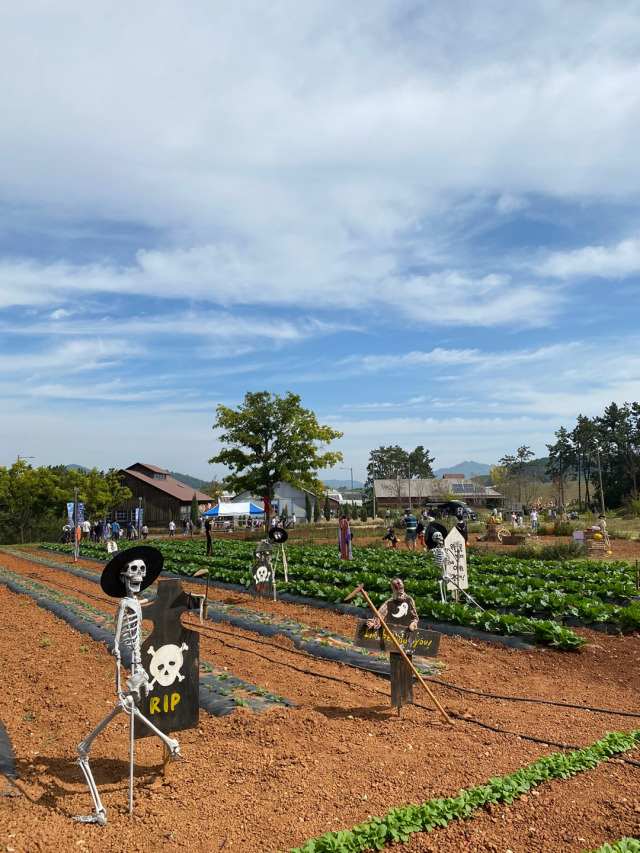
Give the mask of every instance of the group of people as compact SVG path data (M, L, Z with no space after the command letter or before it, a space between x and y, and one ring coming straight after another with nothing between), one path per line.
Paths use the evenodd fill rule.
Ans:
M405 530L404 542L408 550L415 551L419 545L424 552L429 550L427 543L425 541L426 526L434 520L427 510L423 510L421 517L423 521L419 521L410 508L404 511L402 520ZM397 550L398 542L393 526L388 526L386 534L382 537L382 541L388 543L387 548Z
M111 522L96 521L92 523L86 519L74 529L72 525L66 523L63 527L62 541L67 544L76 541L95 542L100 543L109 540L119 540L125 536L129 540L136 540L139 535L138 530L132 522L128 522L124 530L117 521ZM143 539L148 539L148 525L142 525L139 536Z

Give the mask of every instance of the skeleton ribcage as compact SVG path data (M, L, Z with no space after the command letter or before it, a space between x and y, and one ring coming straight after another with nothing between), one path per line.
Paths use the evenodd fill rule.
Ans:
M445 549L440 547L433 549L432 553L435 566L441 569L446 565L446 558Z
M132 661L135 665L141 663L141 643L142 639L141 622L141 612L125 603L120 641L125 647L131 650L132 654Z

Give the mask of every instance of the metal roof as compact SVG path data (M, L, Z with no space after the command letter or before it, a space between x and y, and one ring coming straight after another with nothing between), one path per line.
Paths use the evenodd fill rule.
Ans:
M502 498L501 494L492 488L484 486L467 479L454 481L437 478L430 479L397 479L381 480L377 479L374 481L376 498L401 499L407 498L430 500L442 500L444 496L453 495L458 499L472 498L477 499Z
M160 491L185 503L191 502L195 491L197 503L209 502L213 503L213 498L169 476L163 469L153 466L144 464L145 467L158 473L166 474L166 479L156 479L131 469L121 469L121 472L142 482Z

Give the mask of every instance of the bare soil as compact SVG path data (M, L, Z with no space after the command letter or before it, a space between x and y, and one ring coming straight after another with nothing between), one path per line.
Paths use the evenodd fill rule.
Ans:
M432 689L456 722L449 728L417 684L416 705L405 708L401 719L389 706L389 682L342 664L319 660L297 650L284 637L267 640L224 624L200 624L194 615L182 620L200 633L200 657L297 704L256 714L240 706L230 717L214 718L201 711L199 727L178 734L184 759L170 764L166 777L161 773L162 746L154 737L136 741L134 814L128 815L128 721L117 718L94 742L91 765L109 818L106 827L76 823L72 816L92 811L92 800L76 760L76 746L115 705L114 661L102 644L91 641L23 595L15 595L0 583L0 715L15 750L18 780L0 779L0 849L20 853L55 850L122 851L284 851L329 830L349 828L393 807L456 794L459 790L512 771L558 749L520 738L524 735L584 747L613 730L629 731L640 725L640 636L612 637L584 630L591 643L579 652L525 651L443 636L440 645L441 681L483 692L576 704L578 709L464 694L432 682ZM476 819L412 838L403 851L501 851L585 851L626 835L640 835L640 770L614 759L574 779L547 783L512 805L486 810ZM118 602L103 595L98 584L1 552L0 566L91 603L112 615ZM211 597L353 636L356 619L333 612L266 600L256 605L250 596L213 590ZM637 713L639 718L620 717L588 707ZM99 565L79 563L99 573ZM502 731L482 728L475 721Z

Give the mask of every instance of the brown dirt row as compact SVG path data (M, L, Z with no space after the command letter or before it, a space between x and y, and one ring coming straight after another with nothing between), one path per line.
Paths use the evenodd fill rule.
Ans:
M430 709L409 706L400 720L388 707L388 683L344 665L321 661L294 650L288 640L265 641L245 631L188 620L201 634L201 657L240 677L292 699L299 707L274 709L259 716L239 707L231 717L216 719L202 713L199 729L179 733L184 761L173 764L166 780L158 775L162 747L154 738L136 742L135 814L127 815L128 757L126 721L117 720L95 741L91 762L110 821L105 828L76 824L71 815L91 811L91 799L75 759L75 746L114 705L114 664L104 647L81 636L26 597L13 595L0 585L0 663L4 686L0 694L0 714L16 750L19 781L6 783L0 803L0 845L21 852L52 849L105 851L198 850L281 851L330 829L348 828L393 806L456 793L460 789L512 771L554 749L458 721L451 730L416 689L416 700ZM611 763L570 783L548 785L521 803L431 835L420 835L404 849L423 850L584 850L638 828L636 806L640 785L637 769ZM640 637L606 637L586 632L593 644L578 653L530 652L442 637L440 658L445 681L479 690L640 712ZM592 742L611 729L633 729L640 721L574 709L511 702L461 694L432 685L448 711L500 728L582 746ZM104 596L96 584L1 553L0 565L76 595L111 613L118 602ZM352 636L355 619L332 612L261 600L259 609ZM255 608L250 596L214 591L216 599Z

